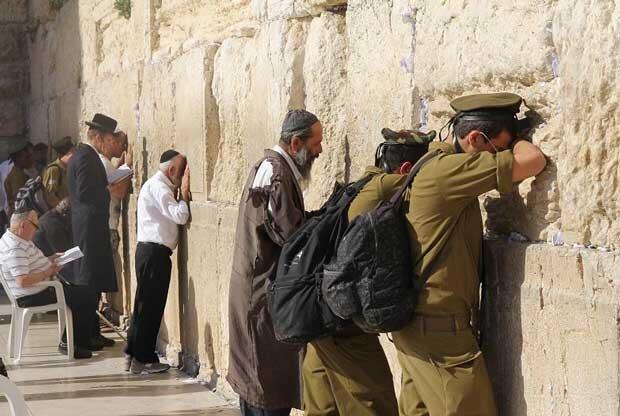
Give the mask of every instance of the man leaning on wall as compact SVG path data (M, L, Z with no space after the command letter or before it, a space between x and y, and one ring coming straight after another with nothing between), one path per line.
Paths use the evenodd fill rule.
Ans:
M289 415L292 408L301 408L300 363L300 347L277 342L267 306L266 293L268 281L275 273L282 245L302 224L307 216L304 205L302 189L302 180L309 177L312 164L322 151L322 126L316 116L304 110L291 110L287 114L283 123L279 144L265 151L265 155L251 170L242 195L239 209L230 288L229 311L229 343L230 347L228 381L239 395L242 416L280 416Z
M186 157L171 149L164 152L160 158L159 170L143 184L138 197L137 210L137 246L135 256L135 265L137 284L133 313L128 335L126 365L125 370L137 374L147 374L163 372L169 369L169 364L160 363L156 350L156 342L167 299L172 269L171 256L178 243L179 225L185 225L190 217L189 202L191 198L190 185L190 173ZM175 196L178 190L180 201Z
M539 174L546 166L546 157L536 146L524 140L518 140L519 123L516 117L523 99L509 92L461 97L450 103L457 113L452 120L452 142L433 142L429 151L439 150L438 154L420 170L412 187L409 211L407 216L416 275L425 280L414 319L401 330L392 334L403 373L399 408L401 416L424 415L497 415L496 407L485 363L472 323L477 322L482 244L482 221L478 197L492 190L509 194L515 183Z

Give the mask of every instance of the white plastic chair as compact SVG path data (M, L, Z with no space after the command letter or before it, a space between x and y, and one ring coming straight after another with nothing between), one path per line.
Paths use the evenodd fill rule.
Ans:
M7 397L11 416L26 416L29 414L24 398L22 394L16 386L8 379L0 374L0 395L4 395Z
M0 267L0 281L12 305L12 316L9 333L8 346L9 358L15 358L14 363L18 363L21 359L22 352L32 315L36 313L45 313L51 311L58 311L59 331L60 342L62 339L62 335L66 326L68 358L70 361L74 356L73 323L71 310L67 307L64 295L62 284L58 281L44 281L39 283L34 287L52 287L55 289L57 302L52 304L42 306L22 308L18 305L16 299L11 292ZM17 356L15 357L15 352L17 352Z

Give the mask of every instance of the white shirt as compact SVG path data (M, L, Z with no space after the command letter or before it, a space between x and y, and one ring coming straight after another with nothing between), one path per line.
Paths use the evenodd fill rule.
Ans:
M110 194L109 226L110 230L117 230L119 224L121 212L121 200L117 198ZM104 167L108 177L117 170L109 159L108 159L102 154L98 154Z
M252 189L257 188L262 188L271 185L271 179L273 175L273 165L268 160L264 160L259 167L256 174L252 185ZM281 155L282 155L291 169L297 182L302 190L306 181L302 181L303 177L299 171L297 166L289 154L280 146L278 144L271 149ZM268 204L268 211L272 213L271 200Z
M19 287L16 282L17 277L33 273L41 272L48 269L51 265L49 260L31 241L27 241L7 230L0 240L0 259L2 272L7 284L13 295L17 298L38 293L46 289L46 287Z
M164 245L174 250L178 241L178 225L184 225L189 218L189 207L185 201L176 201L173 192L174 187L171 181L161 172L159 171L143 184L138 197L137 220L138 225L137 238L138 242L150 242Z

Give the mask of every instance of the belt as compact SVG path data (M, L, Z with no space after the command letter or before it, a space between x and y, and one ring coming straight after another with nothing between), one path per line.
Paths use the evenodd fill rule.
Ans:
M438 316L415 314L414 319L415 325L424 331L451 331L456 332L471 328L471 319L469 315L452 315Z
M138 245L146 246L152 248L165 251L169 257L172 255L172 250L168 247L162 244L151 242L138 242Z

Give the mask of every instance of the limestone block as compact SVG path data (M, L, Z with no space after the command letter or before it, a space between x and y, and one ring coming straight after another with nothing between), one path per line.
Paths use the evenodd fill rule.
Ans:
M349 1L346 15L349 46L349 57L347 71L348 84L347 111L347 131L350 150L351 168L351 178L359 177L365 166L374 163L375 148L382 140L380 132L383 127L401 128L417 128L419 119L417 107L418 97L414 87L411 59L414 52L414 25L409 21L403 19L402 12L408 8L409 0L397 0L390 2L371 2L360 0Z
M0 5L2 9L2 13L0 15L0 24L9 23L23 23L27 20L28 16L28 0L4 0Z
M11 25L13 26L0 26L0 63L4 63L21 62L26 60L28 56L26 37L25 33L20 27Z
M53 18L52 14L53 14L51 6L49 1L27 0L28 6L28 10L27 8L28 15L31 20L37 20L42 23L46 23L51 18Z
M1 65L0 63L0 99L20 98L26 95L28 91L28 66L21 64L7 64Z
M38 101L36 102L30 102L28 105L29 109L28 114L29 135L33 140L46 142L50 139L49 130L49 122L48 105L47 101Z
M63 6L54 26L53 33L48 34L49 38L48 43L50 61L42 62L48 66L48 74L53 80L51 84L47 85L49 95L53 95L58 92L76 90L80 88L81 76L81 39L79 29L80 10L77 4L73 2L69 2Z
M303 50L308 28L307 22L281 20L265 24L254 38L231 38L224 41L216 55L213 89L219 110L221 137L210 198L217 201L237 203L249 168L253 163L262 157L263 149L272 147L278 140L284 115L290 108L304 108Z
M323 126L323 152L313 166L312 179L305 199L307 209L316 209L327 199L336 180L345 182L345 174L347 147L346 115L347 45L345 16L326 12L311 21L305 48L306 52L304 63L304 77L306 96L306 108L317 115Z
M500 415L542 414L546 415L587 414L615 414L619 404L618 393L618 323L616 318L618 307L617 289L618 285L617 269L620 264L619 255L588 250L559 249L546 245L525 245L503 242L487 243L487 308L485 326L485 348L488 367L493 379Z
M143 13L138 13L143 9L132 6L132 14L130 20L118 15L117 11L112 11L99 20L95 22L96 34L96 43L97 71L98 75L111 74L125 70L133 66L145 57L144 38L142 25L143 23Z
M348 4L346 0L253 0L252 4L255 16L261 20L272 20L294 18L300 18L318 15L327 9Z
M562 157L558 164L558 177L562 215L562 229L576 236L579 241L601 244L617 244L620 240L620 224L617 220L617 214L620 207L618 200L618 168L620 160L617 150L620 143L620 112L619 99L620 87L617 56L620 51L618 39L618 22L620 18L620 10L610 2L595 2L589 5L569 0L559 2L553 19L553 32L555 41L558 46L559 71L561 82L558 104L561 112L560 118L562 141L559 150Z
M5 136L21 136L25 131L25 107L23 102L19 99L12 99L10 100L0 100L0 137Z

